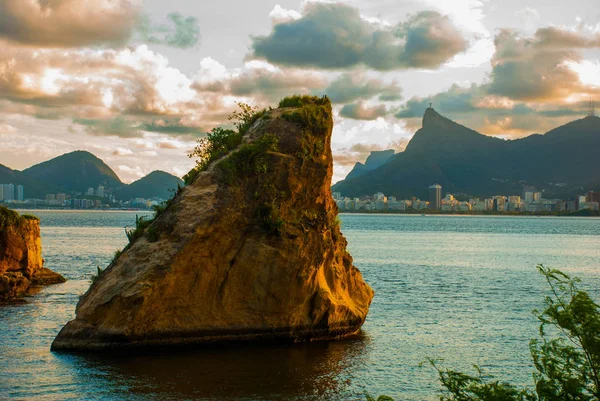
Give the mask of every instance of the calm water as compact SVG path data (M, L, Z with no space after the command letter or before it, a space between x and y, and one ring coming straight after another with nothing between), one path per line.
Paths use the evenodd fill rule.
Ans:
M49 346L60 328L73 317L78 296L85 292L98 265L104 267L126 240L123 227L134 223L136 213L122 212L37 212L42 224L42 235L46 265L68 277L68 283L45 288L25 304L0 308L0 398L46 400L79 399L322 400L362 400L365 392L392 395L398 400L432 400L438 389L435 373L428 367L419 368L419 363L428 357L443 358L448 367L469 370L473 363L500 377L529 384L531 373L527 342L537 334L537 324L530 310L540 306L546 288L535 267L539 262L579 276L596 299L600 299L600 219L560 218L342 215L342 227L356 264L376 293L362 336L355 340L283 346L250 346L155 353L151 355L71 355L50 353Z

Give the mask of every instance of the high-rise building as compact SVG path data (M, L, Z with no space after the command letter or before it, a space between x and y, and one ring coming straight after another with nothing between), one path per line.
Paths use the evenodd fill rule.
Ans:
M16 200L20 202L23 202L24 200L24 187L21 185L17 185L17 195Z
M94 194L94 189L92 188L88 188L87 193L85 193L89 196L93 196Z
M600 203L600 192L589 191L586 197L586 202L596 202Z
M100 197L104 197L104 187L102 186L98 186L97 190L96 191L96 196Z
M9 201L13 201L15 198L15 191L14 193L15 188L13 184L4 184L3 187L3 200Z
M429 187L429 198L430 208L435 210L439 210L441 207L442 192L442 188L439 184L435 184Z

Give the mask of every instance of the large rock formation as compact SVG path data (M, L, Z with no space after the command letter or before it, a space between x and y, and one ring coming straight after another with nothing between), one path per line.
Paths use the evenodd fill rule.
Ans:
M310 340L339 338L357 333L364 321L373 295L346 250L346 241L340 232L336 206L331 195L332 159L330 144L332 125L331 106L328 99L304 98L296 101L298 107L269 110L245 131L241 145L210 165L176 195L165 210L151 224L131 236L136 238L93 284L77 305L76 318L61 330L52 345L53 350L96 350L105 348L254 340Z
M41 253L41 244L39 220L32 216L20 216L15 212L0 206L0 303L11 301L26 294L30 287L57 283L66 281L62 276L43 267L43 261Z

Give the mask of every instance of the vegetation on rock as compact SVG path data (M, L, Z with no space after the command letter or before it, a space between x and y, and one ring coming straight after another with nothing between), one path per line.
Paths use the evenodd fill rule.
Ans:
M197 145L188 157L193 158L197 158L196 166L183 177L186 184L190 184L200 172L205 171L212 162L222 157L230 151L238 147L241 143L243 135L254 122L265 114L266 110L262 110L244 103L238 102L237 104L240 110L232 113L227 119L235 126L236 130L227 129L220 127L213 128L206 138L202 138L197 141Z
M11 226L18 226L21 220L20 221L21 216L16 212L2 206L0 206L0 231L6 227Z

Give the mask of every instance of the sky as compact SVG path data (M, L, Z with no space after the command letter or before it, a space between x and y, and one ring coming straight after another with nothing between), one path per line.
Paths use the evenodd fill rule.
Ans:
M586 115L590 97L600 101L600 8L595 0L548 1L544 0L349 0L337 2L320 0L222 0L218 2L175 0L0 0L0 164L19 170L74 150L88 150L105 161L127 183L158 169L182 176L195 164L188 156L196 141L214 127L227 123L227 116L237 108L236 101L267 108L290 94L328 95L333 102L335 126L333 134L334 182L343 179L357 161L363 162L371 150L403 149L421 124L422 116L430 101L438 112L481 133L509 139L540 133Z

